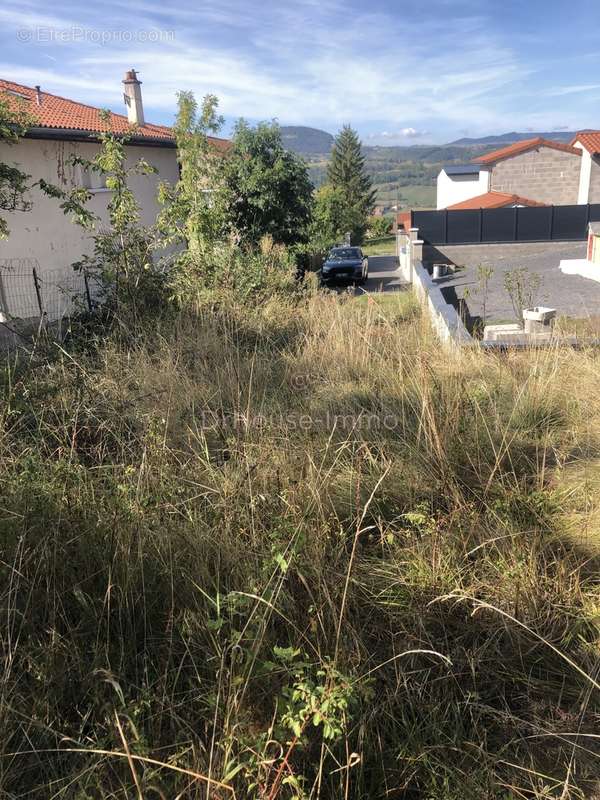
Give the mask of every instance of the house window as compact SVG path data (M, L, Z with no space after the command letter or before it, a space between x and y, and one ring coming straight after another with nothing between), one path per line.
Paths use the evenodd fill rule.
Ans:
M106 184L106 174L88 168L82 167L81 170L82 175L81 180L82 186L92 192L104 191L108 191Z

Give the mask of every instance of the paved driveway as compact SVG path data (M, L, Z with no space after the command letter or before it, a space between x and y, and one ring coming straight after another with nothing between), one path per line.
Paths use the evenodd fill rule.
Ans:
M371 292L380 291L388 292L391 291L396 291L404 286L404 282L400 279L397 260L395 256L369 256L369 278L363 290Z
M560 314L578 318L594 317L600 315L600 282L573 275L566 275L559 270L560 259L585 257L586 243L567 243L549 248L542 244L524 249L519 253L513 253L495 246L474 249L472 258L464 257L469 248L461 248L460 257L454 262L461 265L455 274L436 282L444 292L447 300L452 301L454 291L457 298L465 298L471 316L482 316L484 293L478 274L479 263L494 270L488 284L486 306L486 318L488 322L513 322L514 314L509 296L504 284L506 273L517 268L524 268L530 274L538 274L541 284L534 296L534 304L556 308Z
M362 294L365 292L389 292L396 291L406 287L406 283L401 280L399 274L397 260L395 256L369 256L369 277L365 285L361 287L350 287L346 284L333 285L332 289L338 292L343 292L349 289L354 291L356 295Z

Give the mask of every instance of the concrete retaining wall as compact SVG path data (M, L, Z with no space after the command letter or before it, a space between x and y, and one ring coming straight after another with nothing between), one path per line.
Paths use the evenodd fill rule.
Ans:
M413 267L413 278L412 285L421 303L427 306L433 328L442 342L454 346L472 345L473 340L454 307L446 302L439 287L433 281L428 272L420 262L414 262Z
M401 276L411 284L421 304L427 308L433 328L442 343L452 347L457 347L473 344L474 340L469 333L454 307L446 302L439 287L435 284L422 262L423 243L416 238L418 232L414 229L408 234L399 231L397 238L397 252Z

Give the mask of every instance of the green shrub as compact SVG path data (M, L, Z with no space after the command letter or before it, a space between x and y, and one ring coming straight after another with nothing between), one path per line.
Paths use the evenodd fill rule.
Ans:
M368 218L367 238L370 239L381 238L390 233L392 226L392 221L389 217L381 216L372 216Z

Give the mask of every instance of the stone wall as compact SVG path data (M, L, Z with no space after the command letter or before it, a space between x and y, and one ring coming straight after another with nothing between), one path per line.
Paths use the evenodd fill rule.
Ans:
M547 147L540 147L503 160L493 166L491 178L491 190L516 194L529 199L548 204L561 205L576 204L578 199L581 156L571 153Z

